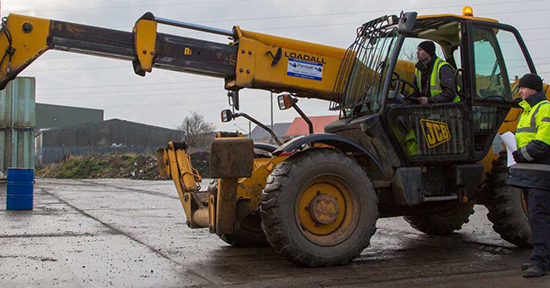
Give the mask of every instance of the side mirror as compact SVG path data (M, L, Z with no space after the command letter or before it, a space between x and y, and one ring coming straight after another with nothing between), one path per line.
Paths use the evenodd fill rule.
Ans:
M401 14L399 18L398 31L401 34L407 35L412 33L416 20L417 16L417 12L401 12Z
M231 121L235 118L231 110L230 109L226 109L221 111L221 119L223 123L226 123Z
M286 110L293 107L297 100L294 98L289 94L283 94L278 96L278 101L279 109L282 110Z

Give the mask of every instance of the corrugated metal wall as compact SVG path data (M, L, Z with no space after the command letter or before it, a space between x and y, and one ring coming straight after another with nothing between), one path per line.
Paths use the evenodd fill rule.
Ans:
M172 141L179 142L183 140L183 132L176 130L159 127L117 119L113 119L104 121L57 129L53 129L42 132L42 147L83 146L112 146L112 144L122 144L128 146L139 146L166 145L168 141Z
M3 161L0 161L0 171L7 172L8 167L29 168L34 168L35 159L34 150L34 128L4 129L0 129L0 155L3 155Z
M0 92L0 128L34 128L35 124L35 79L31 77L18 77L7 85L6 89Z
M2 91L0 91L0 172L6 173L8 167L29 168L34 168L34 137L35 115L35 79L31 77L19 77L14 80Z

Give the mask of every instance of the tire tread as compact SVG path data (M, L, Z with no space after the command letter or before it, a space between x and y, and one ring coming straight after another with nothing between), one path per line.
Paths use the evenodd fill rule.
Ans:
M519 191L513 191L513 187L506 184L506 180L508 171L506 163L507 159L507 154L501 154L500 157L492 162L493 168L491 172L488 176L488 182L485 194L486 199L485 203L489 211L487 216L490 222L492 222L494 231L498 233L503 239L519 247L531 247L530 238L531 234L529 224L524 221L520 221L519 214L524 212L514 208L513 202L518 201L513 198Z
M281 207L277 205L278 199L283 192L285 185L293 171L306 165L315 165L315 158L324 157L324 161L344 161L341 159L348 159L350 166L359 168L356 172L361 173L361 176L372 185L366 171L352 158L334 149L312 149L308 151L299 153L288 158L275 168L268 183L262 193L262 200L260 212L262 217L262 227L264 230L268 241L275 250L290 261L298 265L314 267L323 266L344 265L359 256L362 251L370 244L370 241L364 241L363 245L357 245L339 257L334 257L330 259L316 257L298 249L290 243L289 238L279 220L283 212ZM372 225L371 229L362 229L364 234L360 238L369 240L376 231L376 225ZM374 218L378 219L378 210Z

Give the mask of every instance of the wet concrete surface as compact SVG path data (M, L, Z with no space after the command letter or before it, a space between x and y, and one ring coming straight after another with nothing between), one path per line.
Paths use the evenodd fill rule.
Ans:
M0 287L174 287L197 286L292 287L511 287L550 287L550 277L535 279L523 279L519 270L520 264L529 258L530 250L516 248L503 240L492 230L490 222L486 218L487 210L482 206L476 206L476 212L462 230L450 236L431 237L414 230L401 218L382 219L378 221L378 231L373 237L370 247L364 250L360 257L348 266L323 268L304 268L295 266L280 257L270 248L232 248L204 229L189 229L185 224L185 217L172 181L141 181L116 179L94 180L62 180L38 179L35 188L35 207L33 211L6 211L6 184L0 183L0 281Z

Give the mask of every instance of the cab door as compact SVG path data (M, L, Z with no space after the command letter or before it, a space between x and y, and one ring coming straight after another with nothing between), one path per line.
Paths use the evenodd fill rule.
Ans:
M513 27L501 24L473 21L468 23L468 36L470 53L469 66L469 77L472 108L471 112L472 134L472 156L474 160L481 160L488 152L495 136L501 126L510 130L514 130L521 111L517 104L521 99L518 86L519 80L524 74L536 72L532 60L518 31Z
M460 102L453 102L429 104L423 105L411 100L401 101L391 100L403 95L407 96L412 93L412 88L403 89L403 85L397 83L405 81L415 86L414 70L417 62L416 49L420 42L428 40L433 41L436 46L436 56L450 64L457 75L463 72L464 47L462 42L464 31L464 27L461 22L439 18L431 20L423 20L417 23L418 28L416 33L409 37L405 37L398 53L394 74L389 90L383 117L394 138L393 144L403 157L406 163L413 165L417 164L467 160L470 154L469 147L471 143L468 101L470 97L469 92L461 87L456 90L460 92ZM461 76L457 76L457 82L461 82L460 86L464 86Z

